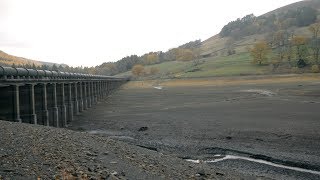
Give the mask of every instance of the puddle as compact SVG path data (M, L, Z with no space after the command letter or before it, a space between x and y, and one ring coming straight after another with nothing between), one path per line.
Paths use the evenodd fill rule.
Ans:
M199 164L200 162L200 160L198 160L186 159L186 161Z
M217 155L213 156L218 158L214 158L214 160L207 160L201 161L203 160L198 160L186 159L186 161L196 163L204 162L205 163L216 163L221 161L230 160L242 160L264 164L275 167L292 170L301 172L314 174L319 175L320 175L320 171L316 171L302 168L289 166L278 164L264 160L256 159L247 157L230 155L223 156L221 155Z
M247 90L241 90L241 92L245 92L256 93L262 95L269 96L273 96L277 94L269 90L257 89L249 89Z
M154 86L152 87L159 90L163 89L163 87L161 86Z

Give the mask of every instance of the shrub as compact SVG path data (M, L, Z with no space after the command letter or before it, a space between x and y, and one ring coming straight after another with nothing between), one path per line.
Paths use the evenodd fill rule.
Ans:
M317 65L313 65L311 68L311 72L314 73L319 73L320 71L319 66Z
M293 67L291 70L292 73L299 73L299 68L297 67Z
M154 75L158 73L159 73L159 69L155 67L151 67L150 71L150 75Z
M133 75L138 76L143 76L145 73L144 66L139 64L134 66L133 67L131 71Z

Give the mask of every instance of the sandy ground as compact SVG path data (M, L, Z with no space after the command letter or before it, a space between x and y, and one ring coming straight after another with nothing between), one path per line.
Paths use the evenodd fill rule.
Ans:
M100 103L92 109L79 116L71 125L71 129L82 131L123 141L132 145L139 146L149 150L183 159L201 160L199 164L204 164L214 168L220 168L245 175L251 175L262 178L283 179L319 179L320 163L320 115L319 111L320 105L320 77L313 75L285 75L287 76L257 77L248 77L180 80L129 82L105 101ZM232 155L257 159L282 165L314 171L315 173L297 171L244 160L226 160L213 163L207 163L203 161L216 159L219 155L223 157L227 155Z

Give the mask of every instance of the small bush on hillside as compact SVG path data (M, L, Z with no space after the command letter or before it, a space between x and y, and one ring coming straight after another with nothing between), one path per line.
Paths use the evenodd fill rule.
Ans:
M314 73L319 73L320 71L319 66L317 65L313 65L311 68L311 72Z
M298 67L294 67L291 69L291 73L299 73L300 72Z
M138 64L138 65L133 66L132 70L131 71L133 75L138 76L143 76L145 74L145 70L143 65Z

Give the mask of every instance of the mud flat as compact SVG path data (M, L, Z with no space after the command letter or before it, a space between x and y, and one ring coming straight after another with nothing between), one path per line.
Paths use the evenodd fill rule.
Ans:
M92 135L106 137L122 141L131 145L157 153L172 156L194 165L206 166L240 174L244 176L252 176L261 178L284 179L319 179L320 165L320 77L312 75L303 76L299 75L248 77L181 80L131 82L123 86L121 90L110 96L106 102L102 102L89 111L82 114L69 127L74 130L84 131Z

